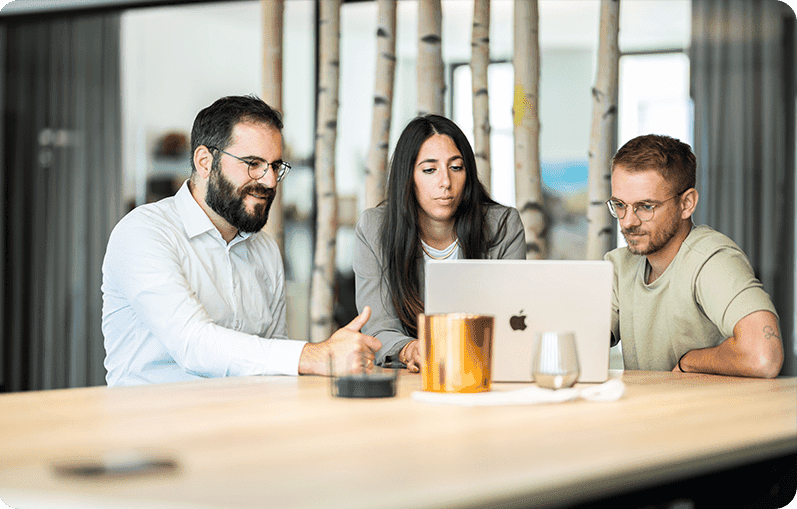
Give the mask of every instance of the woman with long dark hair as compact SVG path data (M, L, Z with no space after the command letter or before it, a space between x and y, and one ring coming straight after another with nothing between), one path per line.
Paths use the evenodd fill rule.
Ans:
M429 115L413 119L406 127L397 143L391 162L387 185L387 199L378 206L364 211L357 224L353 261L356 285L356 299L358 311L369 305L372 310L370 321L363 327L363 332L378 338L383 343L376 355L376 363L387 367L405 365L413 372L419 371L421 362L417 336L417 317L424 309L423 285L425 261L431 259L525 259L525 237L519 214L516 209L503 206L491 199L478 177L473 151L465 135L454 122L442 116Z

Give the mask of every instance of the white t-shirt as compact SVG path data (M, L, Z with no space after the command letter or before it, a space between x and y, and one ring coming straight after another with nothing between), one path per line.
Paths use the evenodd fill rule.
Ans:
M273 374L297 375L300 354L306 342L287 340L284 270L277 244L264 232L237 235L228 245L193 197L186 181L174 197L138 207L125 216L112 231L103 263L103 295L102 328L105 341L108 386L167 382L209 377Z
M425 260L428 261L433 259L438 260L446 259L451 260L462 259L462 251L457 239L448 246L440 250L432 247L421 239L419 239L423 247L422 251Z

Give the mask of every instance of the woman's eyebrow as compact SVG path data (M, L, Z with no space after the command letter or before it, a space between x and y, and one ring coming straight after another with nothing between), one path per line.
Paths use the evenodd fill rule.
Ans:
M439 161L436 159L432 158L428 158L419 162L417 166L419 166L426 163L436 163ZM450 163L452 161L459 159L465 159L460 155L456 155L449 158L448 162Z
M416 166L419 166L426 163L434 163L438 162L438 160L433 158L428 158L419 162Z

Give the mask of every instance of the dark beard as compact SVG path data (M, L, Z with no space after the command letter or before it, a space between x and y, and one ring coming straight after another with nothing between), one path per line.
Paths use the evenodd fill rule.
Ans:
M212 167L205 200L208 206L226 221L241 232L250 233L259 231L265 226L276 191L257 183L246 186L239 190L235 189L233 185L223 174L215 160ZM251 214L247 212L244 199L249 192L266 197L265 203L258 203Z

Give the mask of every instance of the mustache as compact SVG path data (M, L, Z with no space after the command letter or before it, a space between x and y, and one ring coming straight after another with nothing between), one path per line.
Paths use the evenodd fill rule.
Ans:
M247 186L241 190L241 194L250 194L250 193L265 197L270 200L273 199L276 193L276 188L269 188L261 184L253 184L248 186Z
M629 229L621 228L621 233L625 235L636 235L642 233L643 233L640 227L638 225L637 227L627 228Z

